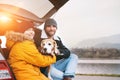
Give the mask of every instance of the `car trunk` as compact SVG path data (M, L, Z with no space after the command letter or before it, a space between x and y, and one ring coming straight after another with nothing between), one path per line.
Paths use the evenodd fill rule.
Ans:
M41 25L46 19L50 17L62 7L68 0L43 0L45 1L41 0L11 0L13 1L9 0L0 0L0 35L3 35L6 31L11 30L23 32L25 30L30 27ZM8 17L8 20L4 21L2 19L6 17Z

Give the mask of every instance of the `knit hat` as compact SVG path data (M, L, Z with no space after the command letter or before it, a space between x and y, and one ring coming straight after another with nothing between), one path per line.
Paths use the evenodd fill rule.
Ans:
M44 28L49 25L54 25L57 29L57 22L53 19L47 19L44 25Z

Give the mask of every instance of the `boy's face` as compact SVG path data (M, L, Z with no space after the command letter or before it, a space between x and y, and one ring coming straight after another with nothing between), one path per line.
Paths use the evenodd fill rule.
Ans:
M49 25L44 28L44 29L48 37L53 37L55 34L57 29L56 26L52 25Z
M35 34L34 30L31 28L30 28L23 33L26 35L31 39L33 39L33 38Z

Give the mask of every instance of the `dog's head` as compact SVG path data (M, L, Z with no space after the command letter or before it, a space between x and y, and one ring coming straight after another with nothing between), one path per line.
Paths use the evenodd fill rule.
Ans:
M57 46L56 41L55 41L52 39L43 39L41 42L41 53L46 54L51 54L49 55L57 54L58 50L57 52Z

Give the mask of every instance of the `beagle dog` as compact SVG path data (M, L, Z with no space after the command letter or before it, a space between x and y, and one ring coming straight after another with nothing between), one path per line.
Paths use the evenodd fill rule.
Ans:
M45 55L47 55L54 56L52 55L57 54L58 56L59 52L57 48L57 44L56 41L55 41L52 39L43 39L41 42L40 52ZM48 66L48 70L47 68L48 72L48 78L51 80L53 80L50 74L50 70L51 66L52 65Z
M52 39L43 39L41 42L41 48L40 46L41 52L42 54L49 55L53 56L54 54L58 54L57 44L56 41L55 41Z

